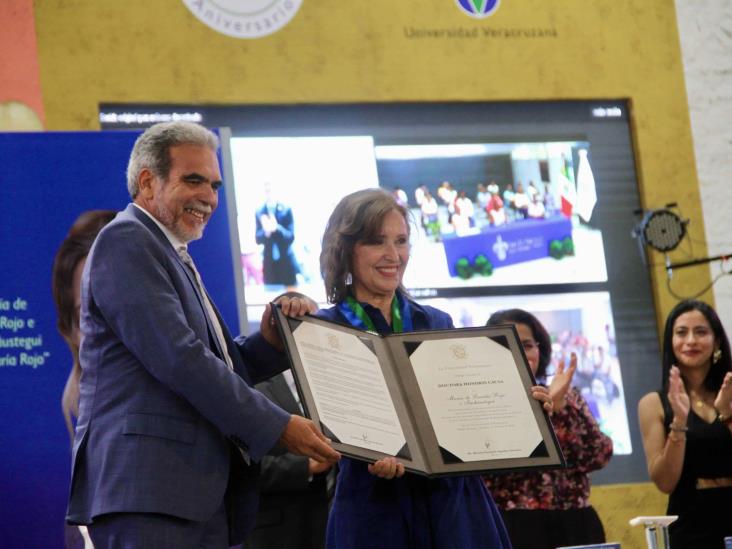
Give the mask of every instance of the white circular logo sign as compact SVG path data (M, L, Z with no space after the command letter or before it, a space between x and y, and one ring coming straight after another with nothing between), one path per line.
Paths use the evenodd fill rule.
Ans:
M181 0L195 17L212 29L223 34L236 38L251 39L266 36L277 31L286 25L295 15L299 9L303 0Z

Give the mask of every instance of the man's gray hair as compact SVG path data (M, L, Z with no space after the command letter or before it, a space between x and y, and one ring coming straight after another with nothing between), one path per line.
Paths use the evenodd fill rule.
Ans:
M127 185L130 196L133 200L139 192L138 178L143 169L148 169L156 176L164 180L168 178L171 166L170 148L179 145L194 145L205 146L215 151L219 145L218 137L211 131L196 123L184 121L174 121L155 124L146 130L135 142L129 161L127 169Z

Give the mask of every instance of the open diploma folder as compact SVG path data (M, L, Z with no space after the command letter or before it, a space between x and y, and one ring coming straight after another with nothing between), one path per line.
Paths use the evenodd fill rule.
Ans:
M286 317L279 308L275 309L305 413L333 442L333 447L344 455L371 462L387 456L396 456L409 471L429 476L460 475L489 471L564 466L564 459L547 415L529 393L534 381L513 325L403 333L384 336L309 316L298 319Z

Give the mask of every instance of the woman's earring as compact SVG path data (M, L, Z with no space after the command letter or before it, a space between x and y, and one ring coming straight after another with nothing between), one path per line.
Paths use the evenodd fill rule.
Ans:
M716 349L713 354L712 359L713 363L716 364L721 359L722 353L721 349Z

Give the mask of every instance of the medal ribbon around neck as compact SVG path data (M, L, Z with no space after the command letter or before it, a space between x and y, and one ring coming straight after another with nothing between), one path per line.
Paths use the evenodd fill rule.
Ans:
M377 333L375 325L362 306L356 299L349 295L342 301L338 304L338 308L345 318L355 327ZM412 321L407 300L402 298L395 293L391 303L392 323L392 329L394 333L408 332L412 332Z

